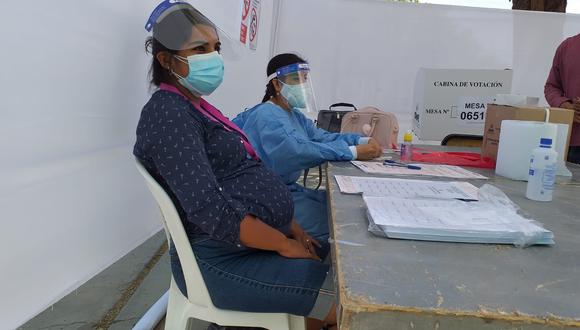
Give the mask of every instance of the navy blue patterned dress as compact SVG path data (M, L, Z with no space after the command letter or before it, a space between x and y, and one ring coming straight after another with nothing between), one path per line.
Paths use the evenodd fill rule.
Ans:
M154 93L149 102L144 106L137 129L137 139L133 152L152 175L166 190L177 207L213 302L217 307L234 310L261 312L283 312L306 316L311 311L329 266L313 260L284 258L273 252L245 248L239 241L240 223L246 214L252 214L270 226L285 232L292 220L294 209L291 195L285 184L260 162L249 158L239 134L225 130L221 124L207 119L184 96L161 90ZM174 277L181 290L185 292L183 274L173 245L170 252ZM319 252L325 255L328 251L327 247Z

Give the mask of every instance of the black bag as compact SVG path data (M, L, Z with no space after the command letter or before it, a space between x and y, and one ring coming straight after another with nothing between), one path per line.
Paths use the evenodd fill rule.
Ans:
M340 133L341 129L342 120L345 115L350 112L358 110L353 104L347 103L336 103L331 105L330 105L328 110L320 110L317 117L316 123L318 128L321 128L329 132L334 133ZM318 168L318 186L314 189L318 190L320 188L322 181L322 168L321 164ZM304 170L303 182L303 186L306 187L307 185L307 180L309 169ZM344 110L340 111L336 110L332 110L333 107L349 107L354 110Z
M328 110L320 110L318 114L316 122L318 127L323 129L329 132L335 133L339 133L341 130L341 125L344 115L357 109L353 104L347 103L336 103L331 105L330 105ZM332 110L333 107L349 107L354 110L344 110L340 111L336 110Z

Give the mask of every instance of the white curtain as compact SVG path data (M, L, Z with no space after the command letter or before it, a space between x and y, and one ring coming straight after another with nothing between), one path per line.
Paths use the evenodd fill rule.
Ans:
M0 87L1 94L0 129L0 209L2 213L0 230L0 329L17 327L107 267L161 229L158 208L134 166L132 150L139 113L151 93L147 79L150 57L144 52L144 42L148 34L144 28L147 17L161 0L92 0L82 1L65 0L61 1L0 1L2 40ZM265 69L270 53L270 33L272 2L263 0L258 49L238 61L226 61L226 78L220 90L209 98L228 115L233 115L261 100L265 81ZM242 0L215 1L193 0L192 4L217 23L235 39L239 38Z
M145 240L161 228L157 208L143 181L134 168L131 152L139 113L149 96L147 73L150 59L144 52L145 22L152 9L159 3L155 0L92 0L82 1L65 0L61 1L0 1L2 40L0 87L1 94L0 129L0 208L2 215L0 230L0 323L3 328L15 328L89 279ZM294 51L301 53L311 62L320 109L338 101L352 102L360 106L374 105L397 114L403 129L410 127L413 84L418 67L453 68L514 68L514 92L539 96L557 44L565 37L580 32L580 16L530 13L455 7L344 0L287 0L281 2L279 22L275 30L275 1L262 1L258 51L236 61L227 61L225 83L209 99L227 115L232 116L261 101L266 83L266 69L271 47L277 52ZM241 0L224 2L195 0L197 6L235 38L238 32Z
M231 118L246 109L260 103L264 94L267 80L266 70L267 64L271 56L271 40L273 36L273 17L274 4L279 0L261 0L261 15L258 25L258 45L255 51L248 51L242 57L235 59L229 59L226 55L224 83L207 99L221 110L227 116ZM233 6L234 1L230 0L218 1L196 0L190 2L208 13L208 17L217 22L232 39L238 40L241 17L242 0L237 0L241 6Z
M350 102L359 106L372 105L397 115L401 125L401 134L411 127L413 90L416 75L419 67L473 69L514 69L513 92L543 98L543 88L556 46L566 37L580 32L580 16L549 13L525 12L506 10L362 0L283 0L276 44L276 52L299 52L311 63L319 109L336 102Z
M0 3L2 39L0 86L2 104L0 126L0 209L2 213L0 237L0 328L15 328L95 275L147 239L161 228L157 207L133 164L132 149L139 112L149 95L146 77L149 60L144 52L145 22L156 1L131 0L127 1L4 1Z

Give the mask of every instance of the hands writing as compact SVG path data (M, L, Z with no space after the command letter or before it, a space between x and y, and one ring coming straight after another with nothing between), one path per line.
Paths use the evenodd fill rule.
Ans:
M368 144L361 144L356 146L357 152L357 159L360 160L370 160L381 156L382 154L382 149L378 142L374 139L370 137Z

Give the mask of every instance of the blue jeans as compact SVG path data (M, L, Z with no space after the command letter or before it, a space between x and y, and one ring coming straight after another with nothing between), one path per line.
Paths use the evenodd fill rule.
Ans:
M310 259L287 259L274 252L238 247L228 243L207 238L203 238L191 243L193 250L206 285L213 303L217 308L250 312L278 312L306 316L311 312L321 287L329 270L329 265ZM185 284L179 261L175 250L172 245L170 250L172 271L176 282L182 292L186 292ZM322 248L317 251L318 255L323 259L328 255L329 249L328 241L323 241Z
M326 192L322 191L309 189L295 183L288 186L291 192L294 205L294 217L297 223L307 232L319 241L327 241L329 237L329 230L327 209Z

